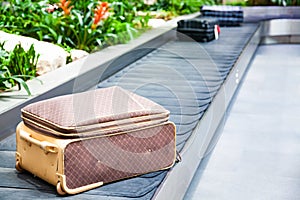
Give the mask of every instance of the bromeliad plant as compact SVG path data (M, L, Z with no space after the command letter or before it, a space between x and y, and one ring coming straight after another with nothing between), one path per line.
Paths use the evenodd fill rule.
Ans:
M96 9L94 11L94 17L93 22L91 27L93 31L94 30L95 30L101 21L102 20L107 18L108 16L108 14L109 6L107 2L100 2Z
M84 1L82 0L44 0L40 1L34 0L6 0L0 4L0 29L4 31L31 37L41 40L55 43L68 49L82 49L90 52L106 46L118 43L125 43L137 36L144 30L147 29L147 25L150 18L149 14L145 16L139 16L137 11L160 11L165 14L167 19L173 16L199 11L199 7L203 4L213 4L214 0L133 0L120 1L110 0L103 1L95 0Z
M165 18L169 19L169 16L174 16L199 11L199 7L203 4L213 4L214 0L133 0L120 1L108 0L102 2L98 0L91 0L87 1L79 0L6 0L0 4L0 29L7 32L32 37L37 39L54 43L66 48L67 49L82 49L91 52L109 45L113 45L117 43L125 43L137 36L142 32L147 29L148 20L150 19L150 14L140 16L138 11L160 11L166 14Z
M56 26L61 30L56 30L57 34L61 32L64 37L62 43L77 49L82 49L90 52L106 46L121 43L125 43L137 36L140 30L146 27L148 18L140 18L137 14L136 9L128 2L121 2L111 1L111 3L107 2L91 1L87 2L81 1L74 1L73 6L75 7L70 11L70 15L61 19L60 26Z
M63 11L65 16L66 16L70 15L71 11L71 9L75 6L70 6L71 1L64 0L60 0L60 3L59 1L58 5Z
M90 52L115 43L124 43L131 39L141 29L146 28L148 18L142 18L137 15L137 11L135 7L133 1L117 1L109 0L106 2L101 2L97 0L81 1L83 0L46 0L42 1L24 0L10 0L4 5L0 6L0 29L7 32L19 34L35 38L39 40L47 41L55 43L69 49L82 49ZM129 34L129 37L119 37L120 35Z
M68 49L72 49L72 48L85 50L90 52L103 43L103 33L101 28L99 24L101 20L104 20L104 14L108 17L108 10L107 5L104 10L104 3L100 3L93 1L84 1L80 4L79 2L73 4L72 0L61 0L54 4L48 4L44 6L38 14L32 14L37 16L34 17L41 19L35 22L32 28L27 29L25 35L37 38L40 40L52 42L67 48ZM96 12L101 8L103 13ZM77 7L83 8L79 10ZM99 14L103 14L103 16L99 16Z

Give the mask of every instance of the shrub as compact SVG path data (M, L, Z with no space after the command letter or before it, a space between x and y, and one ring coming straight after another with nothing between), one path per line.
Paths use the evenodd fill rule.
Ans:
M140 10L147 11L164 11L170 14L167 15L174 16L175 16L199 12L201 6L205 4L207 5L211 5L215 4L215 0L158 0L154 1L154 4L148 5L144 3L143 4L144 0L140 0L138 4L137 2L137 8L138 6Z
M23 75L25 80L29 79L28 78L24 76L35 77L36 75L36 68L39 55L36 53L33 45L31 45L28 51L25 51L21 45L22 44L17 44L13 50L14 51L10 52L8 59L4 59L2 65L7 66L11 74L16 75Z
M137 14L139 10L148 11L164 11L167 17L197 12L202 4L213 4L214 0L158 0L152 5L145 4L144 0L132 1L134 0L121 1L107 0L107 2L100 2L96 0L82 1L84 0L45 0L41 1L33 0L8 0L0 5L0 29L8 32L31 37L41 40L55 43L68 49L76 48L85 50L90 52L106 46L118 43L125 43L137 36L147 28L147 24L150 17L147 15L142 17Z
M11 0L0 8L0 28L5 31L35 38L39 40L52 42L67 48L71 48L82 49L90 52L109 45L117 43L124 43L131 39L139 30L146 29L148 17L144 18L137 16L135 7L128 1L119 2L113 1L99 3L99 1L93 0L88 1L76 0L64 0L35 2L31 0ZM129 36L123 36L127 34Z
M4 50L4 43L0 43L0 90L4 91L8 90L17 85L20 90L21 86L26 90L28 95L31 95L30 91L25 81L34 78L36 75L36 67L39 55L35 51L33 45L26 52L20 44L16 45L12 52L8 52Z

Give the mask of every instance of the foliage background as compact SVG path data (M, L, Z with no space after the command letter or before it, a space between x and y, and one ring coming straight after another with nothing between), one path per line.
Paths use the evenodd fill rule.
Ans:
M9 0L1 4L0 11L0 29L10 33L18 34L35 38L41 40L55 43L68 49L76 48L85 50L89 52L100 49L108 45L112 45L118 43L125 43L135 37L148 28L147 25L150 15L146 12L151 11L159 11L167 13L168 16L174 16L191 13L199 11L199 7L204 4L212 4L214 0L186 0L182 1L176 0L158 0L154 5L146 5L143 0L133 1L134 0L120 1L107 0L110 6L108 18L102 20L95 30L91 28L94 16L94 11L99 4L99 0L91 0L87 1L79 0L74 0L70 1L71 12L70 15L65 15L60 7L51 12L46 9L51 5L57 5L63 0L45 0L41 1L29 0ZM142 16L138 15L138 11L142 11L147 14Z

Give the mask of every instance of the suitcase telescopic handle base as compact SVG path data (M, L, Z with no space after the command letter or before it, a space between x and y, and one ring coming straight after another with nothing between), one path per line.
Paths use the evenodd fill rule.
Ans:
M30 134L26 132L21 130L20 133L20 138L29 143L29 144L33 144L41 148L42 149L43 149L46 154L49 153L58 153L58 147L55 145L49 142L45 141L40 141L36 139L32 138Z

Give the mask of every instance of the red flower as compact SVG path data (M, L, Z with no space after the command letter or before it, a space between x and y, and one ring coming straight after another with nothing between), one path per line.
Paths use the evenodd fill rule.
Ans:
M109 6L107 2L99 2L99 4L94 11L94 18L92 26L92 29L96 29L96 28L101 20L104 19L106 19L108 16Z
M60 0L60 3L58 4L60 8L64 11L64 15L70 15L71 10L73 7L74 6L70 6L71 0L70 1L64 0Z

